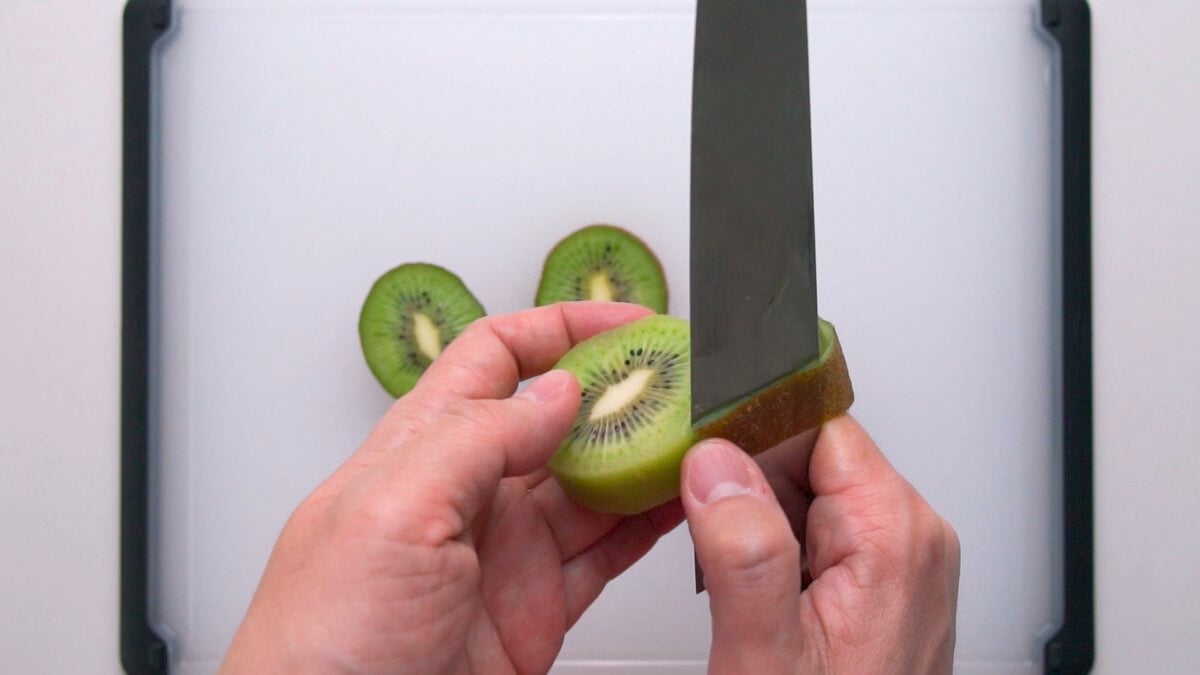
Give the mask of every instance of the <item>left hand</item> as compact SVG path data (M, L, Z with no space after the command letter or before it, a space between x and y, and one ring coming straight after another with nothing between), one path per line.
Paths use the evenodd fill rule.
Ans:
M642 556L683 518L678 499L635 518L598 514L572 503L543 467L573 423L581 400L577 382L562 370L546 373L520 394L513 395L519 381L546 372L574 343L649 313L632 305L572 303L482 319L471 325L432 365L413 391L396 402L362 446L296 508L279 537L255 595L221 668L224 673L313 672L410 673L473 672L546 672L552 665L567 631L610 581Z

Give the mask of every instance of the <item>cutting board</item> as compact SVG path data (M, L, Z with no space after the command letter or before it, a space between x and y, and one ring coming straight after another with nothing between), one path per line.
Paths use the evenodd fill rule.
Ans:
M353 450L391 402L362 361L356 329L361 302L377 276L403 261L433 261L459 273L491 314L530 307L545 254L560 237L588 223L611 222L637 233L659 254L671 289L671 314L688 316L689 125L695 3L672 0L133 0L126 13L126 230L123 470L123 660L130 672L213 673L247 604L278 531L297 502ZM957 673L1084 672L1091 655L1090 367L1087 261L1086 4L1027 0L811 0L810 35L820 313L838 326L859 397L853 410L896 466L956 528L962 541ZM711 635L706 596L693 593L691 541L682 527L610 587L568 636L555 672L702 673Z

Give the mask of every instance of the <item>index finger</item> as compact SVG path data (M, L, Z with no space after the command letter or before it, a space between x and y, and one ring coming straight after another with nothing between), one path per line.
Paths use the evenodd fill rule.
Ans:
M904 562L914 558L926 528L925 515L933 513L913 488L891 465L864 429L849 416L843 416L824 425L812 453L808 477L814 498L809 508L806 529L806 547L813 579L818 578L827 570L857 557L856 582L868 587L888 575L899 574Z
M808 507L812 499L808 483L808 467L820 427L816 427L787 440L775 447L754 456L754 460L758 464L786 515L798 540L803 543L805 536L805 528Z
M597 334L651 314L650 309L630 304L591 302L574 302L557 304L510 314L486 317L473 323L434 361L413 390L415 397L443 400L468 399L499 399L511 396L521 380L547 372L574 345Z
M399 441L418 432L443 413L451 403L465 399L502 399L511 396L521 380L548 371L574 345L601 332L653 313L649 309L630 304L595 302L576 302L551 305L510 314L491 316L475 321L436 358L411 391L394 403L363 445L367 455L395 447Z

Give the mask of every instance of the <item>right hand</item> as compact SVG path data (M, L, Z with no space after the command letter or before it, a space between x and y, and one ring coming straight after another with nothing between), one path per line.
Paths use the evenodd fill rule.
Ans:
M682 499L710 599L714 631L709 666L710 673L756 673L919 674L952 672L960 551L956 533L890 465L863 429L846 415L758 457L758 462L727 441L704 441L689 452L684 462Z

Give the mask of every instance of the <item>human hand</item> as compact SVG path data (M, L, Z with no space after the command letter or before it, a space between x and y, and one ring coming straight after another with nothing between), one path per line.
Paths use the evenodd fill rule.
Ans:
M492 672L545 672L552 665L567 630L605 586L683 519L678 499L635 518L599 514L573 504L542 467L571 427L580 404L579 386L570 374L552 370L514 397L519 380L546 372L577 341L650 313L632 305L574 303L479 320L446 348L411 393L397 401L360 448L295 509L278 539L259 586L222 666L222 673L321 672L390 673Z
M701 443L686 456L683 468L683 502L710 600L714 631L709 666L710 673L773 673L902 674L949 673L952 667L960 554L956 533L889 464L859 424L846 415L758 457L758 462L724 440Z

